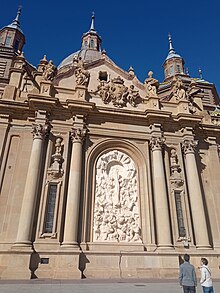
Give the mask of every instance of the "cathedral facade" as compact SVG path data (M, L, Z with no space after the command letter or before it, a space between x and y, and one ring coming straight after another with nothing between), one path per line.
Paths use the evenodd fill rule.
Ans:
M189 252L193 264L198 267L201 256L208 257L214 278L218 276L220 263L220 117L219 98L214 84L200 78L193 78L185 71L183 58L175 52L170 35L168 55L163 64L164 82L159 82L150 70L144 83L139 81L132 67L126 71L117 66L101 48L102 40L95 29L93 15L90 29L82 37L81 48L66 58L57 67L44 56L37 67L30 64L22 52L26 39L20 27L20 8L14 21L0 30L0 207L0 279L57 278L177 278L181 255Z

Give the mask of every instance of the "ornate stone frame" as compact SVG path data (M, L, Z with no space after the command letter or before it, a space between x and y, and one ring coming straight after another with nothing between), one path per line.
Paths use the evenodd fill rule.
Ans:
M154 226L154 216L152 212L152 200L151 196L152 192L150 191L151 185L150 181L151 181L149 170L149 156L147 143L144 143L143 146L145 153L134 143L123 139L101 139L95 143L93 147L88 153L86 159L86 165L85 176L86 180L85 185L85 194L86 196L84 206L81 210L84 210L82 227L84 227L82 234L82 246L85 245L86 249L90 250L97 249L97 247L101 245L104 250L112 248L117 250L119 246L125 249L133 250L132 247L137 246L148 246L155 245ZM97 243L92 241L93 213L94 204L95 176L90 175L95 173L95 168L97 160L101 155L115 149L116 149L130 156L135 163L139 180L138 186L139 196L139 200L140 218L142 230L143 244L135 244L131 243L119 244Z

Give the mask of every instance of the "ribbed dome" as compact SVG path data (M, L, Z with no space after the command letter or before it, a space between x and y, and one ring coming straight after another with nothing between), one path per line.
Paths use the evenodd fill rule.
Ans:
M65 66L73 64L73 60L75 56L77 59L80 58L86 63L89 63L94 61L102 59L101 58L101 52L96 50L91 49L87 48L89 49L82 49L78 51L73 53L67 57L59 64L58 69L59 69Z

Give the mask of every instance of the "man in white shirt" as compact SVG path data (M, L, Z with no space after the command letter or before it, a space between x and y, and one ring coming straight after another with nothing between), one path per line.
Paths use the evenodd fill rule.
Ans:
M212 281L211 274L211 272L208 266L208 260L205 258L201 258L201 265L200 269L201 273L201 278L200 283L203 289L203 292L206 293L214 293Z

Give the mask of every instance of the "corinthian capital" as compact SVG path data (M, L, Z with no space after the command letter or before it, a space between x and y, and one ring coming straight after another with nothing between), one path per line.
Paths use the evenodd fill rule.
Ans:
M185 139L182 144L182 148L185 155L190 153L194 153L196 147L198 143L198 142L192 139Z
M33 123L32 125L32 129L33 139L41 139L43 140L48 134L50 129L49 124L43 124L45 125L41 124Z
M152 151L158 150L162 150L161 149L165 141L165 138L162 137L152 136L150 140L150 147Z
M86 133L86 129L85 128L81 128L79 127L77 128L72 128L71 134L71 138L73 143L75 142L79 142L82 143L85 137Z

